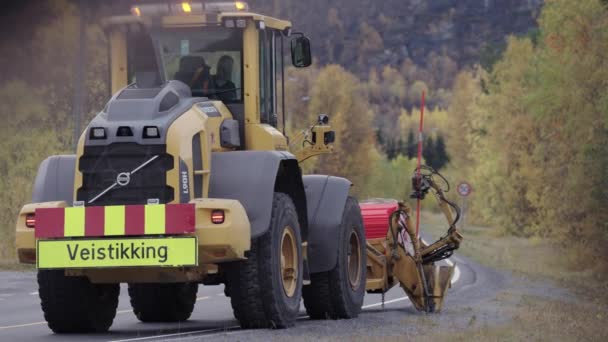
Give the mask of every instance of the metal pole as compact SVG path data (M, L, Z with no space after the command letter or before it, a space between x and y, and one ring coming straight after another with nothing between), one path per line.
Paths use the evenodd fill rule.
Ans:
M464 232L465 224L467 209L467 197L461 196L462 202L461 201L462 210L461 229Z
M282 118L283 130L283 134L287 139L286 132L286 115L285 110L286 106L285 101L285 81L284 58L284 36L285 35L281 34L281 85L282 107Z

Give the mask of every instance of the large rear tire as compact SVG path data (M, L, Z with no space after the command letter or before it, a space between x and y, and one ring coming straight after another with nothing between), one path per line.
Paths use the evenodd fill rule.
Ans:
M63 270L39 270L37 277L42 309L49 328L56 333L99 333L108 331L115 317L120 289L119 284L93 284L85 277L66 277Z
M296 209L290 197L283 193L275 193L273 201L272 216L269 229L265 234L254 240L247 260L229 264L225 266L227 286L234 314L242 328L285 328L294 325L299 311L303 279L303 271L302 242Z
M365 237L361 212L357 200L349 196L346 202L338 237L338 259L335 267L327 272L311 274L311 284L303 287L304 304L309 317L313 319L336 319L355 318L360 313L365 292L366 280L366 260Z
M147 283L143 284L129 284L128 289L132 308L134 313L139 320L143 322L179 322L188 320L192 313L196 300L196 296L198 289L198 283Z

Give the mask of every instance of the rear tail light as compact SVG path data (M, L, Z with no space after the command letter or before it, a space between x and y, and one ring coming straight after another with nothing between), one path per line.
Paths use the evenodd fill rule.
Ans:
M213 210L211 215L211 219L212 223L216 224L220 224L224 223L225 219L225 214L223 210Z
M26 227L31 228L35 228L35 224L36 220L35 219L35 215L33 214L28 214L27 216L26 214L26 219L25 221Z

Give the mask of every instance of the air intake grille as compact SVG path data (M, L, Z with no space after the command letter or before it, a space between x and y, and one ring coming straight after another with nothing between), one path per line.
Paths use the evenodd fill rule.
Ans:
M170 203L174 198L174 189L166 184L166 173L174 167L173 157L166 153L166 145L141 145L133 143L115 143L107 146L86 146L83 154L80 158L79 169L83 176L83 185L77 192L77 200L84 201L86 205L104 206L109 205L123 205L146 204L148 199L159 199L160 203ZM117 185L111 190L101 196L92 203L90 201L116 182L119 174L132 172L158 154L157 158L128 177L128 185ZM125 177L121 178L121 183L125 184Z

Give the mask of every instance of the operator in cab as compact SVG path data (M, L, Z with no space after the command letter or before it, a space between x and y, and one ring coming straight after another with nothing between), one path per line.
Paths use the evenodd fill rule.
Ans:
M236 86L232 81L232 73L234 61L233 58L227 55L224 55L219 59L216 70L216 75L213 76L214 90L215 94L217 94L218 99L224 102L233 101L237 98L236 90Z

